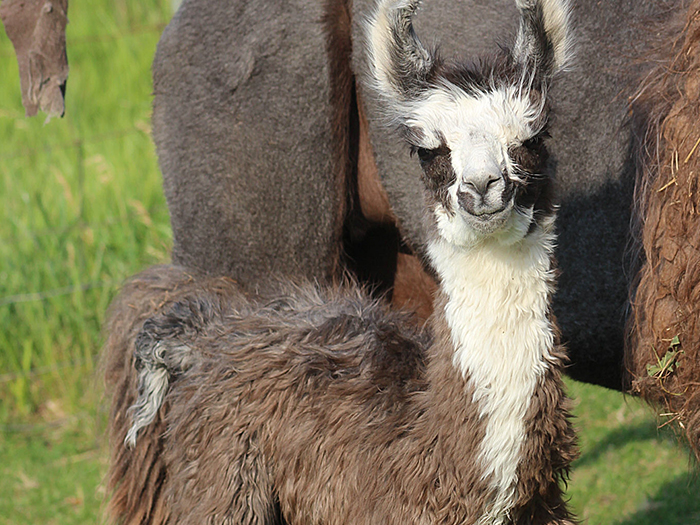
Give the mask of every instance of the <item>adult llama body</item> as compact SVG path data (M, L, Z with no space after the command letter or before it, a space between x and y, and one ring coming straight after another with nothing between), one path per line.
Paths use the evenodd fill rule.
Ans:
M421 220L419 168L383 129L381 104L371 90L360 26L375 1L300 0L281 3L249 1L186 0L162 36L154 63L154 130L174 231L173 261L196 273L233 278L250 291L265 287L270 277L282 273L330 283L348 271L425 319L430 314L435 283L427 265L427 233ZM571 13L576 23L577 53L570 71L551 89L558 115L551 123L550 166L556 173L559 211L556 255L561 273L553 307L572 361L566 373L576 379L642 395L662 408L686 434L698 455L700 410L696 393L700 378L693 318L697 318L694 209L696 120L692 114L696 3L679 0L577 0ZM516 9L510 0L432 0L417 13L415 23L420 33L434 35L446 57L491 51L493 40L512 33L517 23ZM688 178L688 185L675 175L680 166Z
M253 292L278 273L331 282L348 270L383 293L393 294L396 303L415 307L424 319L429 314L434 281L426 273L427 234L421 218L420 168L382 127L381 105L370 88L361 28L375 1L297 0L283 3L252 1L185 0L163 35L154 62L154 132L173 226L175 263L212 276L229 276ZM660 33L677 26L666 24L682 1L580 0L573 7L578 50L570 72L551 89L558 116L551 122L550 163L557 176L559 212L557 257L561 275L553 306L573 363L567 370L571 377L617 389L623 389L623 350L634 266L630 261L632 205L639 147L636 140L644 113L630 115L630 98L650 71L646 64ZM506 43L517 27L517 10L511 0L434 0L421 7L414 20L418 31L439 42L445 57L490 53L498 41Z
M371 88L384 107L384 121L400 135L422 169L420 195L430 268L439 284L432 316L425 327L352 285L324 287L280 283L271 295L252 296L232 281L218 278L187 279L187 273L172 266L148 272L131 283L114 309L107 350L113 373L126 366L138 371L120 384L118 394L134 401L130 409L114 413L113 511L122 522L221 523L339 523L572 524L560 487L576 451L560 377L565 359L558 345L550 304L554 283L554 208L545 142L549 119L548 92L568 57L568 3L549 0L516 0L520 21L511 47L481 61L452 63L421 43L411 24L419 3L414 0L390 0L379 3L366 24L365 40ZM152 301L160 288L164 301L155 307Z

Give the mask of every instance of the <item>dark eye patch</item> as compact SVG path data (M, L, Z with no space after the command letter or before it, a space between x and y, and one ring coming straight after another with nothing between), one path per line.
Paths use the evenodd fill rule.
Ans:
M543 143L544 139L543 135L538 135L522 142L522 146L527 149L531 151L536 152L540 149Z
M426 163L432 161L438 154L438 149L434 149L416 148L416 152L419 158L422 163Z
M521 171L529 173L541 173L548 158L548 154L544 141L549 135L545 130L537 135L528 139L517 145L511 146L508 152L511 159Z
M533 207L536 215L543 213L551 213L553 208L552 185L549 176L544 176L549 155L544 141L549 135L545 130L519 144L511 146L508 151L511 160L516 165L517 169L523 177L516 194L516 204L524 208Z
M445 144L441 144L439 147L431 149L414 146L411 146L411 155L417 155L423 167L430 163L440 156L447 156L450 154L450 150Z
M443 143L437 148L432 149L422 148L415 146L411 146L411 154L418 156L423 173L423 177L426 187L432 195L435 200L441 203L449 210L450 206L447 190L456 179L456 175L452 167L451 158L451 151L447 145Z

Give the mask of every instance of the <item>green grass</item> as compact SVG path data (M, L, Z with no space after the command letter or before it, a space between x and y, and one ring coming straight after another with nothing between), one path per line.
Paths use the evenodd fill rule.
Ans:
M592 524L639 525L700 525L700 484L689 467L689 452L681 447L669 427L659 429L649 407L637 400L601 388L569 381L569 394L576 399L576 421L582 453L575 465L569 491L572 503L579 516Z
M101 341L100 330L107 306L124 279L149 265L169 260L171 233L154 150L150 137L151 88L150 65L160 32L171 14L168 0L73 0L68 31L70 67L66 118L43 124L43 118L24 119L14 56L6 36L0 31L0 335L0 524L84 524L98 522L104 494L101 482L106 466L104 443L105 416L96 358ZM571 394L576 398L582 457L576 464L569 490L574 509L593 525L696 525L700 523L700 486L688 466L688 456L667 429L659 431L649 409L636 401L602 389L570 382Z
M106 456L102 443L104 424L99 424L93 414L79 413L71 415L61 415L59 420L39 425L5 427L0 443L0 525L21 524L33 525L46 524L78 525L98 522L101 516L105 493L102 480L106 466Z
M106 0L98 2L72 2L67 36L70 71L65 117L43 124L43 117L24 119L16 62L4 31L0 37L0 161L0 400L0 421L25 417L41 409L42 402L58 399L72 409L84 409L95 401L81 377L91 377L106 308L122 280L145 266L167 260L171 239L167 212L150 133L151 91L150 66L160 32L169 19L169 2L163 0L129 1Z

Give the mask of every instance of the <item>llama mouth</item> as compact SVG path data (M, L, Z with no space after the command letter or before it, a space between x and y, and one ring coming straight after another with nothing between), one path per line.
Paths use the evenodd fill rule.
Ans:
M497 210L479 213L474 213L462 210L461 216L469 227L481 234L488 235L494 233L507 223L513 208L512 203L509 203Z
M478 220L485 222L489 221L505 211L505 207L501 209L493 212L473 213L469 213Z

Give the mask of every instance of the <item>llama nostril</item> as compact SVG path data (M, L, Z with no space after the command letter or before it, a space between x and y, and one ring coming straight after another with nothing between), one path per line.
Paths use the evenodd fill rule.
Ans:
M487 181L486 188L487 190L495 184L500 180L500 177L493 177Z
M501 180L501 177L496 175L490 175L492 176L487 176L480 179L472 179L463 181L463 186L464 190L473 194L478 197L484 197L488 191L493 189L496 184Z
M472 181L466 181L465 184L465 189L477 195L479 195L483 194L482 188L480 188L480 185Z

